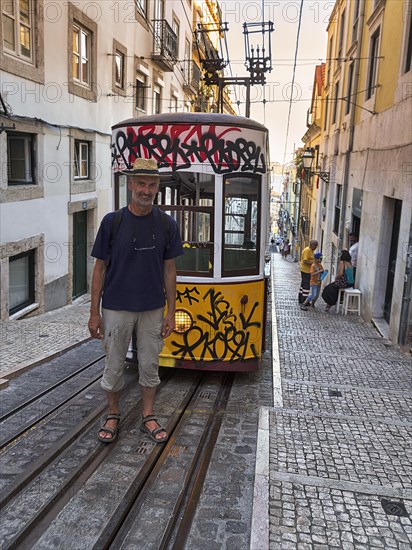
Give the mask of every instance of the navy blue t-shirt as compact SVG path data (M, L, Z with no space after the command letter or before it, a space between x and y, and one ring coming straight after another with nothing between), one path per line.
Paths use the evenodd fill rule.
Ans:
M178 227L176 222L171 216L169 222L170 248L166 250L166 230L158 211L155 207L147 216L137 216L133 214L125 207L120 225L117 230L112 247L110 264L107 268L102 299L102 307L106 309L130 311L136 312L154 310L165 306L165 294L163 272L163 264L164 260L172 259L184 253ZM106 260L108 253L114 212L104 215L91 254L95 259Z

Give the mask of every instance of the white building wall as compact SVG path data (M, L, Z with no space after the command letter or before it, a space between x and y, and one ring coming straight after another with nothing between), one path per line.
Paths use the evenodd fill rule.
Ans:
M154 2L148 2L148 23L134 16L134 2L90 2L83 0L72 3L77 10L85 12L96 26L97 100L92 101L69 92L70 34L69 22L70 2L51 3L46 0L44 6L44 84L0 70L0 91L10 110L11 118L0 117L8 126L16 122L18 131L37 133L37 163L38 183L35 195L31 189L16 186L11 195L7 179L7 148L6 133L0 134L0 152L2 167L0 178L1 193L0 218L2 292L0 296L0 318L8 318L8 258L42 242L36 261L41 263L36 280L36 312L60 306L71 300L73 221L73 214L85 208L88 212L88 248L89 252L101 218L115 207L111 170L111 126L119 121L139 115L135 108L135 70L139 63L147 74L147 109L144 115L153 113L153 87L155 80L162 84L162 112L169 112L171 93L178 97L180 110L190 100L183 90L183 76L178 61L171 72L164 71L151 58L153 47L153 35L150 31ZM95 178L84 185L73 180L73 148L76 132L81 132L81 138L92 141ZM180 21L179 58L183 60L184 40L192 37L192 8L188 2L166 2L165 18L171 26L173 15ZM113 88L113 38L127 49L125 95L118 95ZM92 268L88 264L88 275Z

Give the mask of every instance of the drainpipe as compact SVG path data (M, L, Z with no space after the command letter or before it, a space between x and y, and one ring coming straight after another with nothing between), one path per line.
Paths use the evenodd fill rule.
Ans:
M343 209L339 230L339 249L342 249L345 225L347 214L347 208L346 204L349 176L351 155L353 150L355 123L356 105L352 104L351 107L351 113L349 127L349 140L348 149L345 154L342 202ZM365 1L361 0L360 7L360 11L358 19L357 36L357 52L355 60L354 80L351 92L357 92L359 79L360 67L360 55L362 46L363 28L365 9Z

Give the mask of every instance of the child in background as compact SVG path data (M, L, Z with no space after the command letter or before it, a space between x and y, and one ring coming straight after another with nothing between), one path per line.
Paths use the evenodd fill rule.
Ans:
M315 262L311 265L310 274L310 292L308 296L305 300L300 307L303 310L307 311L307 306L312 304L313 308L319 296L321 287L321 279L320 277L324 270L321 262L323 258L322 253L319 252L314 254Z

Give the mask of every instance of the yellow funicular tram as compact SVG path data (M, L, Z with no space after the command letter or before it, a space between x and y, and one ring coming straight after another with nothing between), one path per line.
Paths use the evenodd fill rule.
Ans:
M248 118L222 114L200 113L169 113L129 119L115 125L112 130L112 163L114 175L116 209L125 206L129 200L126 178L120 171L131 166L137 157L154 158L158 163L161 175L161 182L157 205L176 219L180 228L185 254L176 259L177 273L177 304L175 332L166 340L160 359L160 366L209 370L249 371L259 368L264 343L266 299L264 268L268 229L269 196L268 157L268 130L261 124Z

